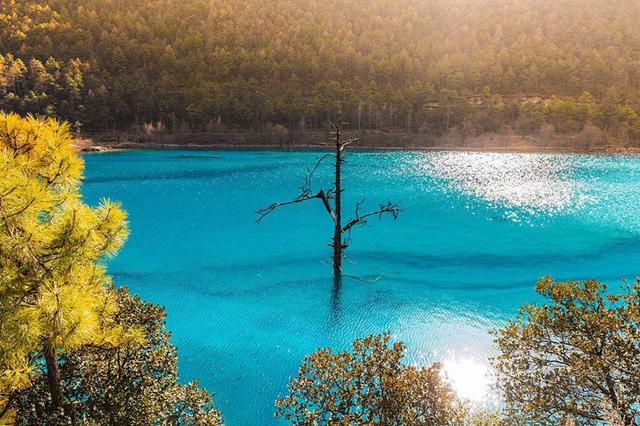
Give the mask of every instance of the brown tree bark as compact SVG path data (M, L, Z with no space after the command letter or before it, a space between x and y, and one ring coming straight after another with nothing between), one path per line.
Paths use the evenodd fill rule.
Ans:
M334 209L335 219L334 224L333 249L333 267L334 275L340 275L342 271L342 233L343 231L341 223L341 160L342 145L340 141L341 131L338 126L336 133L335 171L335 179L334 183L335 193L335 205Z
M56 356L55 349L55 345L50 341L45 342L45 349L44 353L46 362L48 387L51 395L51 412L56 412L63 407L63 392L59 367Z

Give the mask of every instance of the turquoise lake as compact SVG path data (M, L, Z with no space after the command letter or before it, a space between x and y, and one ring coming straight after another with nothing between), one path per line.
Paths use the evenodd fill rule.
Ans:
M408 345L408 362L424 365L441 360L458 393L478 405L493 405L487 358L494 354L488 331L514 316L522 303L538 301L532 287L540 276L549 275L558 279L600 279L613 285L635 277L640 261L640 156L616 156L431 152L349 152L344 170L344 216L349 217L356 202L365 199L364 209L388 200L398 201L403 211L398 219L372 219L367 227L355 229L344 265L345 277L341 288L334 288L330 258L331 221L318 200L280 209L256 225L256 209L294 197L320 152L240 151L130 151L86 155L84 194L91 205L106 197L120 201L129 214L131 236L122 251L108 264L115 281L150 301L165 306L173 342L178 348L181 380L198 379L214 396L229 426L279 424L273 417L273 401L286 390L288 378L296 373L301 358L319 347L345 348L355 338L387 330ZM331 168L320 171L316 182L329 182Z

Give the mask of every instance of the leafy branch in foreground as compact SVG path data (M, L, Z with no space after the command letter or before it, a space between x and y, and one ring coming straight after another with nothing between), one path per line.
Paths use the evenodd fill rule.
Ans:
M356 203L354 216L344 224L342 218L342 177L343 153L346 147L356 142L357 138L342 139L342 128L344 123L340 119L336 124L332 124L335 133L334 148L333 152L325 154L319 158L313 168L309 169L303 185L300 189L300 193L293 199L283 202L276 202L258 211L258 223L278 208L317 199L321 200L325 209L333 221L333 237L330 245L333 250L333 269L336 276L340 275L342 271L342 265L343 251L349 246L352 228L365 225L370 217L376 216L380 218L384 215L390 215L396 220L401 210L397 203L388 202L380 204L378 209L365 213L359 212L364 200ZM311 188L314 175L323 162L329 158L334 158L334 175L333 186L329 188L321 188L316 191Z
M452 389L441 377L441 367L438 363L424 369L402 364L405 347L402 343L390 343L390 334L382 334L353 341L352 350L334 353L331 349L320 349L304 358L296 378L290 381L288 395L276 401L276 416L286 419L295 425L369 425L373 424L392 425L462 425L469 417L469 411L465 404L457 399Z
M498 331L496 342L501 353L493 361L498 373L497 385L504 395L507 414L516 414L530 425L558 425L563 419L581 425L596 425L605 422L618 426L636 426L640 424L640 281L616 294L609 291L606 285L594 280L581 282L557 282L547 277L537 282L536 289L550 303L538 305L525 305L521 310L519 317Z
M136 296L131 296L126 288L112 288L118 304L118 310L114 319L116 326L134 326L144 334L142 343L123 344L113 347L87 346L67 353L61 358L60 374L65 399L71 408L72 416L52 415L47 411L48 399L46 376L38 372L32 379L32 386L18 393L13 406L16 412L16 425L40 425L62 423L108 425L146 425L159 424L200 426L205 425L218 426L223 424L221 414L214 406L212 397L195 383L178 384L176 348L169 342L170 334L165 327L165 314L162 307L145 302Z

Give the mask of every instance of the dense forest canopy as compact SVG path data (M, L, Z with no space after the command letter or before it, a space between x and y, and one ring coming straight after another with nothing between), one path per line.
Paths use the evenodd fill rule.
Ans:
M506 123L527 133L549 123L559 132L582 130L587 123L633 137L639 133L640 53L640 2L633 0L142 0L0 0L0 108L21 113L39 112L83 123L85 130L122 129L158 122L167 129L226 127L259 127L276 122L292 128L321 128L340 107L351 126L361 128L397 128L441 134L454 127L478 132L495 131Z

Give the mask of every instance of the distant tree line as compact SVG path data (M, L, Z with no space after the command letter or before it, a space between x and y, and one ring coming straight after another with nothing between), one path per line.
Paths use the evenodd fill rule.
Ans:
M139 129L149 122L168 131L225 128L261 128L272 123L299 129L326 128L339 108L351 128L370 129L394 128L440 136L452 132L466 136L508 129L524 134L553 130L558 133L603 132L616 138L635 139L640 134L640 49L640 3L632 1L576 0L545 2L534 0L405 0L400 4L390 0L284 0L280 1L186 0L4 0L0 21L0 109L22 113L42 113L81 123L86 131Z

